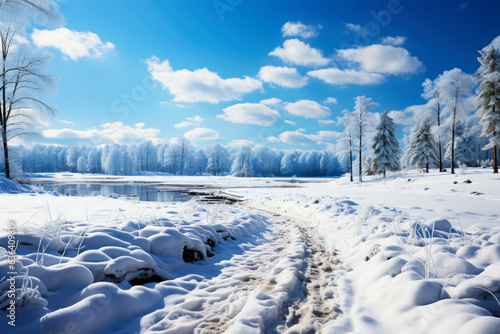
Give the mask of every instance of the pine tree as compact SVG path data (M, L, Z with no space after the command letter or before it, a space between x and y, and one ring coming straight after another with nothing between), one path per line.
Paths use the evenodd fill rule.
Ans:
M500 145L500 51L492 45L478 52L482 55L478 59L481 65L476 74L480 82L480 86L476 89L477 97L477 107L480 111L480 124L483 126L481 136L484 137L490 137L489 143L482 149L488 149L493 148L493 172L498 173L497 153L498 145Z
M251 166L249 162L249 161L248 157L244 162L241 172L241 176L244 177L253 177L253 172Z
M428 173L430 165L434 165L438 160L438 155L436 149L436 144L431 132L431 123L430 118L426 117L415 125L412 130L410 136L409 156L411 164L419 168L425 168L426 173Z
M392 171L399 169L399 143L396 137L395 125L392 119L388 114L388 109L386 109L381 116L380 122L376 130L376 134L373 140L373 160L372 164L373 164L374 173L382 173L385 178L387 170Z

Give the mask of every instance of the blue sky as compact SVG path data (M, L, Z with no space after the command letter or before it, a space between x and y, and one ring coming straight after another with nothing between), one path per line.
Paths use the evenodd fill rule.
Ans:
M345 109L352 110L355 96L366 95L380 104L373 112L380 112L387 108L395 113L401 137L404 124L408 122L404 109L423 102L421 85L425 78L434 78L444 71L458 66L469 74L477 70L477 52L500 34L498 19L499 1L346 1L252 1L246 0L194 1L69 0L62 3L61 10L67 20L65 26L55 29L40 28L29 32L33 45L51 52L50 70L60 77L58 93L47 101L60 111L44 131L44 142L61 144L84 143L137 143L147 138L160 142L185 136L201 147L215 143L259 143L278 148L325 148L335 142L337 134L342 128L330 123Z

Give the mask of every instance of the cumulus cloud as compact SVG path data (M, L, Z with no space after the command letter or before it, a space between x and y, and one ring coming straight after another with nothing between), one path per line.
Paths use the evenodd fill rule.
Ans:
M338 54L340 58L359 65L361 69L367 72L371 72L397 75L402 74L413 74L423 69L423 63L416 57L412 57L410 53L406 49L389 45L375 44L363 47L339 50Z
M328 64L331 60L327 58L324 58L319 50L310 46L310 45L301 41L297 39L289 39L284 42L283 47L278 47L269 53L269 55L276 56L283 60L284 62L298 65L307 66L319 66Z
M284 37L299 36L303 38L309 38L317 36L318 32L323 27L320 25L315 26L311 25L306 25L300 22L293 22L289 21L283 25L281 30Z
M341 137L341 133L333 131L320 131L315 134L308 134L304 133L303 129L293 131L286 131L278 135L278 137L273 136L267 138L268 141L278 143L276 142L280 142L292 145L299 145L303 146L315 144L323 144L323 140L334 139Z
M294 126L298 124L297 123L293 121L289 120L288 120L283 121L287 124Z
M289 103L285 106L285 110L291 114L299 116L302 116L306 118L325 118L330 116L331 112L329 108L321 105L314 101L310 100L301 100L294 103Z
M366 32L366 30L360 25L350 23L346 23L345 26L348 32L352 32L365 34Z
M309 78L301 76L296 68L284 67L268 66L264 66L259 70L258 76L262 81L278 85L283 87L292 88L300 88L307 85L308 79Z
M160 83L163 89L168 89L170 93L174 96L174 101L191 103L194 102L201 102L218 103L222 101L229 101L241 99L243 95L262 89L262 84L259 80L248 77L223 79L216 73L210 71L206 68L198 69L192 71L185 69L174 71L170 65L168 60L161 61L154 56L146 60L147 67L152 79Z
M281 105L283 101L278 98L268 98L270 99L265 99L260 101L260 103L268 106L272 106L277 107Z
M175 124L174 125L175 128L182 128L190 126L194 126L198 125L204 121L205 120L201 117L199 116L196 116L192 117L187 117L185 121Z
M184 137L191 141L211 141L219 139L220 137L218 132L214 130L206 128L199 127L192 130L188 131L184 134Z
M337 104L338 102L336 98L332 97L327 97L325 101L324 102L325 104L329 103L333 104Z
M329 120L321 119L319 121L318 119L318 124L321 125L333 125L337 123L333 120Z
M396 46L400 46L406 43L407 37L405 36L386 36L388 37L384 37L381 42L383 44Z
M228 145L233 148L238 147L251 147L255 146L255 143L252 141L244 139L241 139L237 140L232 140Z
M61 51L64 55L73 60L85 57L102 57L104 53L116 47L110 42L103 43L97 34L90 32L80 32L63 28L52 30L45 30L33 29L31 37L37 47L52 47Z
M240 104L237 104L223 109L224 114L216 116L230 122L234 123L245 124L250 124L262 126L270 126L280 117L279 113L275 110L263 104L257 103L244 103Z
M101 125L100 128L93 128L85 130L78 130L66 128L62 129L50 129L42 131L42 135L46 138L54 139L79 140L86 140L91 141L97 144L131 144L144 141L145 140L150 140L156 144L163 142L163 140L156 137L162 132L158 129L152 128L146 128L144 123L138 123L133 127L132 127L121 122L115 122L113 123L106 123Z
M389 111L388 115L392 118L395 124L406 125L413 125L414 121L411 110L411 108L409 109L405 109L404 111L400 110L395 110Z
M384 75L376 73L371 73L363 71L358 71L351 69L342 70L337 68L327 68L318 70L310 71L307 73L309 76L317 78L329 84L342 86L348 84L364 85L368 85L379 84L385 81Z

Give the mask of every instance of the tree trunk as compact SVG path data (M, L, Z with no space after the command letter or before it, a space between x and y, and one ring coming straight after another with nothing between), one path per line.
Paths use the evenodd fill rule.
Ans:
M429 173L429 163L427 163L426 166L426 173Z
M2 127L2 140L3 144L4 158L5 174L8 179L10 179L10 167L8 150L7 139L7 130L5 125L3 126Z
M455 130L456 132L455 125L455 116L453 116L452 132L451 149L451 174L455 174L455 168L454 170L455 160L454 150L455 136Z
M442 160L442 152L441 135L439 131L438 140L439 159L439 171L441 172L443 171ZM438 128L439 128L441 124L440 120L440 116L441 106L439 102L437 108L437 118ZM437 130L440 131L440 129Z
M384 167L383 174L383 178L386 178L386 171Z
M350 182L353 182L353 162L352 151L350 151Z
M362 127L360 127L359 147L359 181L362 182Z
M497 156L497 148L496 144L493 148L493 172L494 174L498 173L498 169Z

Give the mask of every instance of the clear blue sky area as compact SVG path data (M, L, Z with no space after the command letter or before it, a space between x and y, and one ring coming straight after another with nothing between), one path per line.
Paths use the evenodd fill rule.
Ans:
M47 35L45 39L30 34L33 43L51 52L54 56L49 65L51 72L61 77L57 95L48 101L57 107L59 114L45 130L69 130L44 132L46 143L70 144L78 142L92 131L99 137L105 123L123 122L106 127L110 132L131 131L129 136L117 137L108 133L103 140L127 143L142 140L148 136L168 142L172 138L186 136L201 147L220 141L225 144L242 139L278 148L309 148L322 149L335 142L335 134L323 135L319 131L341 131L342 128L328 122L337 118L344 109L353 109L355 96L366 95L381 105L372 111L403 110L408 106L424 103L421 84L427 78L434 78L444 71L457 67L471 74L478 69L477 52L500 34L500 2L495 0L465 1L349 1L345 0L311 1L254 1L246 0L194 1L69 0L60 5L70 34L64 37ZM89 48L89 54L79 56L67 49L80 47L77 33L94 33L100 41ZM338 71L333 84L316 74L320 69L334 69ZM302 100L316 101L311 111L301 104L292 104ZM272 97L281 100L280 104L259 103ZM245 113L244 103L256 104L254 111ZM267 76L259 72L264 66L273 66ZM341 81L348 74L352 84ZM298 136L279 136L287 131ZM319 57L311 62L310 52ZM236 82L225 81L232 78L241 79ZM236 85L245 86L235 92ZM152 73L157 76L155 81L151 80Z

